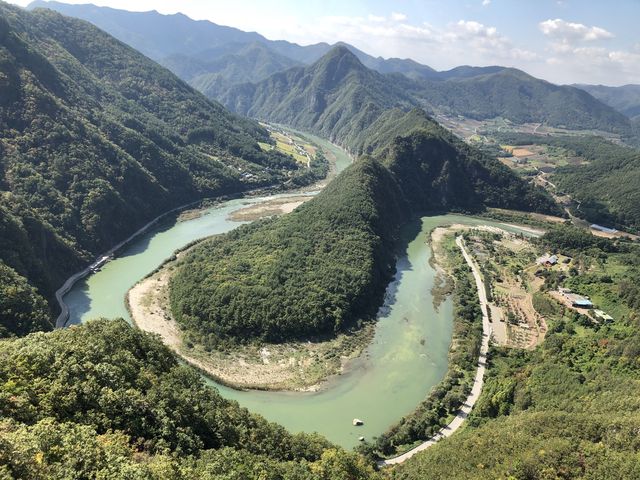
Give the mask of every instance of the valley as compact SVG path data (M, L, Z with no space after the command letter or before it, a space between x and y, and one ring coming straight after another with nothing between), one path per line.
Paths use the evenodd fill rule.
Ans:
M639 478L640 296L640 130L637 85L607 86L588 84L600 75L619 83L633 71L633 56L611 51L606 58L619 66L577 70L571 58L600 55L608 44L624 49L624 28L612 21L606 28L568 22L531 6L516 41L490 2L440 4L437 9L454 14L450 22L437 21L432 8L405 5L401 14L382 1L380 15L351 4L355 18L340 5L290 7L278 22L281 31L303 35L311 20L322 42L297 44L266 31L278 0L240 12L245 21L260 24L259 34L211 22L243 6L224 2L190 17L194 2L142 12L55 2L0 1L0 477L9 479L98 478L315 480L540 479L590 480ZM422 55L438 69L409 58L371 56L382 51ZM498 29L480 22L483 15L502 25ZM332 23L343 33L322 33ZM545 12L564 15L554 3ZM565 5L580 23L578 9Z

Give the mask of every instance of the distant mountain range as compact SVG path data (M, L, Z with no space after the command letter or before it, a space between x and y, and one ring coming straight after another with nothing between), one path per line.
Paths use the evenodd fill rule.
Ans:
M386 84L395 84L406 90L397 106L410 103L430 110L478 119L502 117L518 123L532 122L573 129L598 129L616 132L627 132L631 127L630 120L612 108L580 90L569 86L557 86L515 69L498 66L480 67L462 66L440 72L410 59L373 57L350 45L340 42L332 46L326 43L303 46L285 41L272 41L255 32L247 32L206 21L194 21L182 14L163 15L155 11L138 13L90 5L75 5L37 0L29 5L29 9L44 7L89 21L162 64L211 98L217 99L239 112L286 121L285 106L279 106L280 112L269 116L260 115L261 105L250 107L243 103L257 98L267 109L274 101L265 102L264 97L281 98L282 91L267 92L269 86L287 88L304 67L315 63L337 46L347 48L362 65L381 74L395 76ZM263 83L269 76L286 71L291 68L298 68ZM384 87L388 91L399 93L399 89ZM382 103L393 104L396 99L390 98ZM244 98L238 92L244 92L249 96ZM378 91L382 82L377 79ZM243 84L254 83L254 87Z
M219 94L219 100L232 110L244 115L314 131L340 142L346 147L360 153L362 132L375 122L381 114L390 108L405 110L416 107L481 119L503 116L519 123L537 122L577 129L595 129L624 131L630 128L630 119L581 90L572 87L560 86L536 79L516 69L481 69L486 73L469 77L469 69L458 69L459 73L467 72L467 78L455 78L447 80L412 79L399 74L384 75L369 69L345 46L337 46L312 65L304 67L296 67L277 73L262 81L237 85Z
M311 64L327 53L334 46L327 43L321 43L305 46L285 41L272 41L255 32L245 32L235 28L223 26L207 21L195 21L182 14L163 15L155 11L145 12L132 12L87 4L81 5L73 5L52 1L37 0L28 5L27 9L46 8L55 10L66 15L87 20L165 66L175 68L174 72L190 71L178 63L190 64L194 59L197 63L223 58L228 55L243 56L248 45L259 44L266 46L276 62L278 58L284 57L297 64ZM344 44L368 67L384 73L396 72L418 77L436 74L435 70L408 59L386 59L371 56L350 45ZM242 81L260 80L252 73ZM217 61L209 73L219 73L216 67L220 65Z
M592 85L576 84L574 86L583 90L604 103L612 107L632 119L640 122L640 85L633 84L616 87L605 86L601 85Z

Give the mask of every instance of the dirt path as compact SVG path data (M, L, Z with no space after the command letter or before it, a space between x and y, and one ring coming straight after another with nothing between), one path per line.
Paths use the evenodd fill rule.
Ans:
M451 436L456 430L460 428L469 415L480 395L483 387L485 370L491 330L488 313L488 304L485 287L478 267L465 248L463 238L460 236L456 238L456 243L460 248L467 263L470 267L476 282L483 319L483 332L482 341L478 363L478 367L471 392L454 418L449 424L444 427L434 436L420 445L397 457L378 462L378 466L382 467L399 464L410 458L417 453L426 449L433 445L443 438Z

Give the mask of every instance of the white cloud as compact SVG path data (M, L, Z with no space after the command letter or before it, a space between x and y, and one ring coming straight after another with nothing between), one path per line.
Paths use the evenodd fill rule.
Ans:
M472 21L460 20L454 25L458 28L453 29L456 31L462 36L471 37L500 38L495 27L488 27L476 21Z
M637 83L637 78L640 78L640 52L635 51L613 50L597 46L585 46L571 47L564 44L562 48L556 48L553 55L546 60L546 64L560 70L557 75L562 75L565 83L573 83L577 81L585 83L620 84L627 83Z
M369 14L367 18L368 18L369 21L378 23L383 22L387 19L386 18L382 16L378 16L371 14Z
M461 20L456 23L449 25L448 29L443 33L443 39L445 43L456 45L462 51L467 51L470 56L475 55L485 59L484 62L495 63L496 59L507 60L536 60L539 56L534 52L514 46L511 40L498 32L497 28L491 26L487 26L479 22L471 20Z
M613 38L613 34L605 29L595 26L587 26L583 24L570 22L560 19L550 19L539 23L539 27L543 34L552 37L559 39L564 42L568 43L576 41L592 41Z
M234 26L247 31L257 31L271 39L284 39L304 44L324 41L331 43L341 40L351 44L374 56L411 58L438 69L446 69L460 64L482 65L499 64L521 68L532 74L552 81L566 83L603 83L608 84L637 83L640 78L640 43L625 45L623 32L613 41L614 34L601 26L589 25L565 20L574 9L570 2L563 0L552 0L556 7L563 9L563 13L533 26L539 28L540 36L547 39L546 46L544 41L529 45L521 42L531 39L525 35L511 39L494 26L466 19L448 24L431 25L398 12L371 14L366 10L359 16L330 16L330 10L325 11L327 16L303 15L297 9L275 8L272 2L257 2L249 0L237 0L229 4L227 8L213 8L211 0L90 0L95 4L140 11L155 9L166 14L180 11L195 19L208 19L219 24ZM465 4L494 8L500 6L491 0L465 0ZM402 2L388 2L390 9L402 10ZM523 29L535 20L523 18ZM62 0L71 3L87 3L87 0ZM31 0L9 0L15 3L27 4Z
M407 20L407 16L406 15L401 13L393 12L391 15L391 19L394 21L401 22Z
M630 46L629 50L608 48L597 41L610 39L614 37L613 33L599 27L569 22L559 19L543 21L539 25L541 32L551 40L546 47L550 55L545 62L547 66L545 76L552 76L557 81L568 83L578 82L611 84L636 83L640 75L640 50L637 46Z

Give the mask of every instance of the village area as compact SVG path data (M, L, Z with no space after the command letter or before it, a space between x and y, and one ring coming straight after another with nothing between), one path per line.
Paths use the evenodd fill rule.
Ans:
M613 321L613 317L603 310L588 296L564 286L564 280L571 276L571 269L577 269L579 260L559 252L542 252L539 245L521 233L515 233L493 226L481 226L453 225L435 229L432 240L453 242L454 236L462 236L464 243L480 270L487 298L492 342L498 345L515 348L532 349L542 342L549 327L547 315L557 319L569 314L582 318L585 324L600 324ZM532 229L530 233L541 233Z

